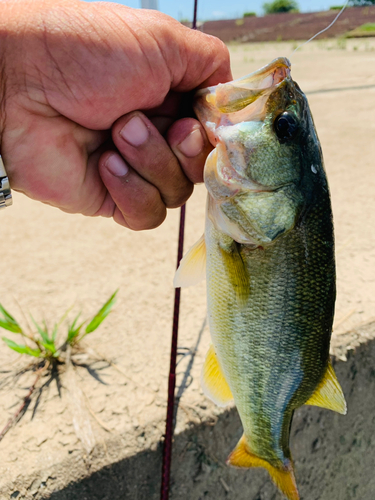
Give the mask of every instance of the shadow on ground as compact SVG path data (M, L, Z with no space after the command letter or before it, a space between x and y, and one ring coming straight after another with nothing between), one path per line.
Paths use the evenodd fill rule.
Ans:
M349 410L347 416L342 416L329 411L311 407L304 407L295 414L291 439L301 500L373 500L375 492L375 397L375 340L361 346L355 351L349 351L347 362L335 362L335 369L345 392ZM230 469L224 465L226 457L236 443L241 433L240 423L235 410L229 410L218 417L214 424L197 425L176 436L174 446L171 494L171 500L235 499L240 500L281 500L282 498L270 481L266 472L260 469L246 470ZM100 470L82 481L70 484L65 488L50 495L44 500L155 500L159 499L161 459L161 446L155 451L144 452Z

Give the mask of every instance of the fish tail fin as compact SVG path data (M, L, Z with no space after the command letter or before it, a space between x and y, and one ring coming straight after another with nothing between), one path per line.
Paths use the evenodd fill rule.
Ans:
M267 461L250 452L245 436L243 435L235 448L227 459L227 464L237 467L249 468L256 467L263 467L268 471L273 481L283 494L290 500L299 500L299 496L296 483L292 461L288 461L287 465L283 465L279 468L272 465Z

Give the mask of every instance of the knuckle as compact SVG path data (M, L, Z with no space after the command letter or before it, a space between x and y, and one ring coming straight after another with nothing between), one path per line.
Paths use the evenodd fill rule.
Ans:
M193 192L194 187L192 183L188 182L184 188L183 190L179 190L174 192L173 195L166 199L165 198L165 203L167 208L177 208L182 206L190 197Z
M162 224L166 216L166 207L160 197L159 192L155 189L144 189L139 192L133 203L129 206L127 211L123 213L123 218L125 219L127 226L131 229L136 231L153 229Z
M166 217L166 210L164 213L152 214L146 217L138 218L134 219L128 218L130 217L125 218L125 225L123 221L122 223L124 225L134 231L139 231L155 229L163 223Z

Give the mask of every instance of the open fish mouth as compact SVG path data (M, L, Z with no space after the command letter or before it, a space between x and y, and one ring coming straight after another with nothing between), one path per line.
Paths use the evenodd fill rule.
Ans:
M274 60L269 64L250 74L234 81L200 90L196 93L194 109L200 121L204 125L209 136L210 140L213 145L217 142L212 134L214 128L224 125L229 125L239 123L245 121L261 121L264 119L267 100L274 90L285 80L290 78L290 63L288 59L283 56Z
M211 143L215 148L208 157L205 165L204 176L206 187L215 200L224 200L232 197L245 190L256 192L273 190L274 188L260 184L251 179L247 173L248 152L241 138L244 134L250 136L263 125L267 112L267 102L274 91L285 82L291 82L290 69L290 63L288 59L281 57L276 59L269 64L245 77L226 83L200 90L196 93L194 109L208 136Z

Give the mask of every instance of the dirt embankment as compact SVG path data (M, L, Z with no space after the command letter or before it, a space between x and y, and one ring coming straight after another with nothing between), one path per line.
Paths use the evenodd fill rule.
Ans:
M338 12L330 10L321 12L307 13L288 13L267 15L262 17L248 17L239 19L208 21L202 24L200 28L203 32L216 36L227 43L232 41L253 42L291 40L307 40L328 26L334 19ZM341 36L363 24L375 22L375 6L347 8L332 27L326 32L318 37L319 39Z

